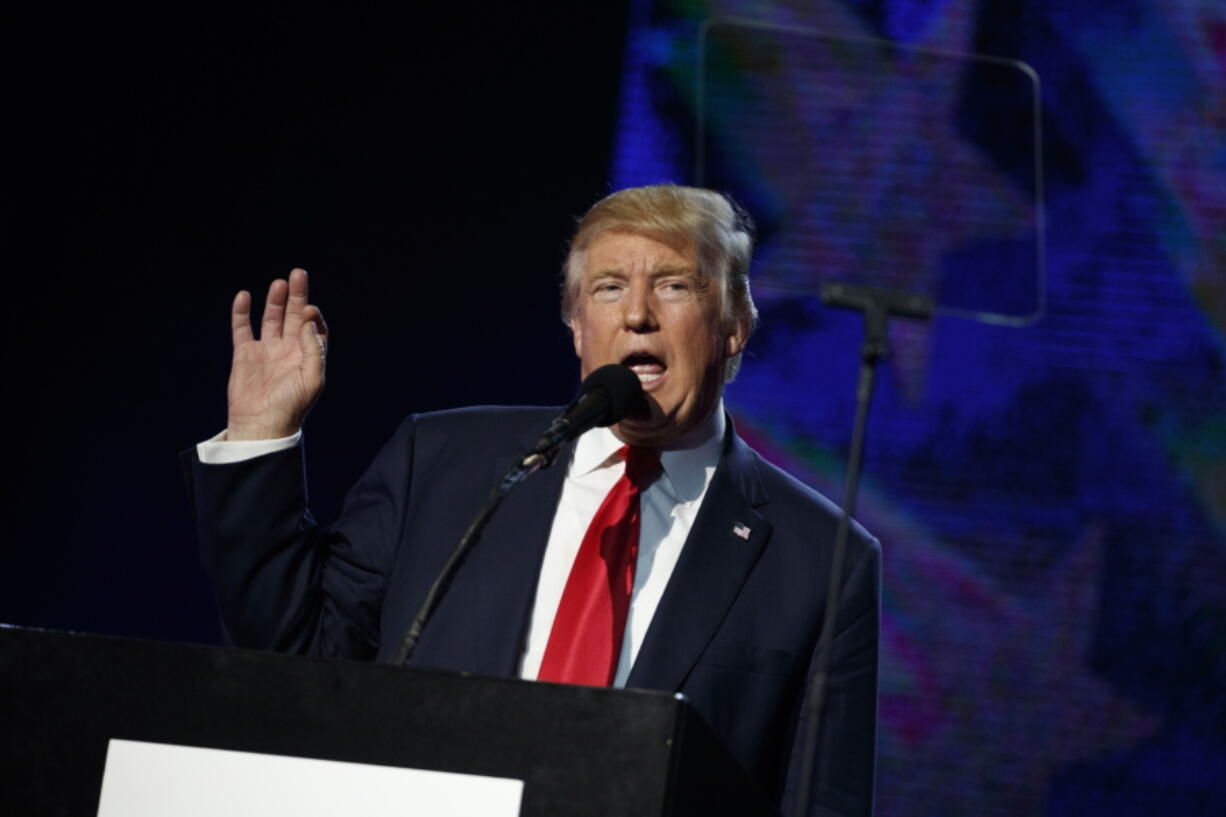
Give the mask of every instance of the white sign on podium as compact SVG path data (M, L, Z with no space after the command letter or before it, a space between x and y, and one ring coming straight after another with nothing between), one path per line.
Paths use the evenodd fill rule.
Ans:
M111 739L109 744L97 817L243 817L254 816L319 817L349 814L374 817L518 817L524 782L512 779L145 742Z

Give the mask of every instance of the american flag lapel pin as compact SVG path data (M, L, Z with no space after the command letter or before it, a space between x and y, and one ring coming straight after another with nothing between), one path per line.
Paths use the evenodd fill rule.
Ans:
M748 540L751 532L750 528L744 524L736 523L731 531L737 536L745 540Z

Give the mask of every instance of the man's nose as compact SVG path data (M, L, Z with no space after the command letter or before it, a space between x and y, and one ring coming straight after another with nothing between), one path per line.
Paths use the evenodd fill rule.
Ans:
M648 331L656 328L656 323L651 287L641 283L632 284L623 301L623 316L626 327L634 331Z

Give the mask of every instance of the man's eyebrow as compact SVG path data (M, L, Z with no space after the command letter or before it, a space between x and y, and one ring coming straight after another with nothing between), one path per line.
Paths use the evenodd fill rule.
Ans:
M663 265L652 269L647 273L650 277L655 278L673 275L697 275L697 268L692 265ZM593 270L588 274L592 277L602 277L607 276L624 277L628 274L623 267L615 266Z
M673 275L691 275L696 274L697 270L693 265L662 265L651 270L649 274L654 277Z

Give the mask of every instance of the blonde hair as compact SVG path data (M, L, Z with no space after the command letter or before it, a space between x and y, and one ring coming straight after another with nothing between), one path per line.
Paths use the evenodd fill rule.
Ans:
M580 220L570 244L565 264L562 288L562 320L569 325L574 311L587 251L596 239L610 232L625 232L641 235L664 244L681 253L694 252L699 264L699 275L717 282L725 322L744 324L748 336L757 325L758 314L749 289L749 273L753 241L753 219L727 197L711 190L667 184L622 189L598 201ZM725 363L725 381L730 383L739 368L741 355L737 354Z

